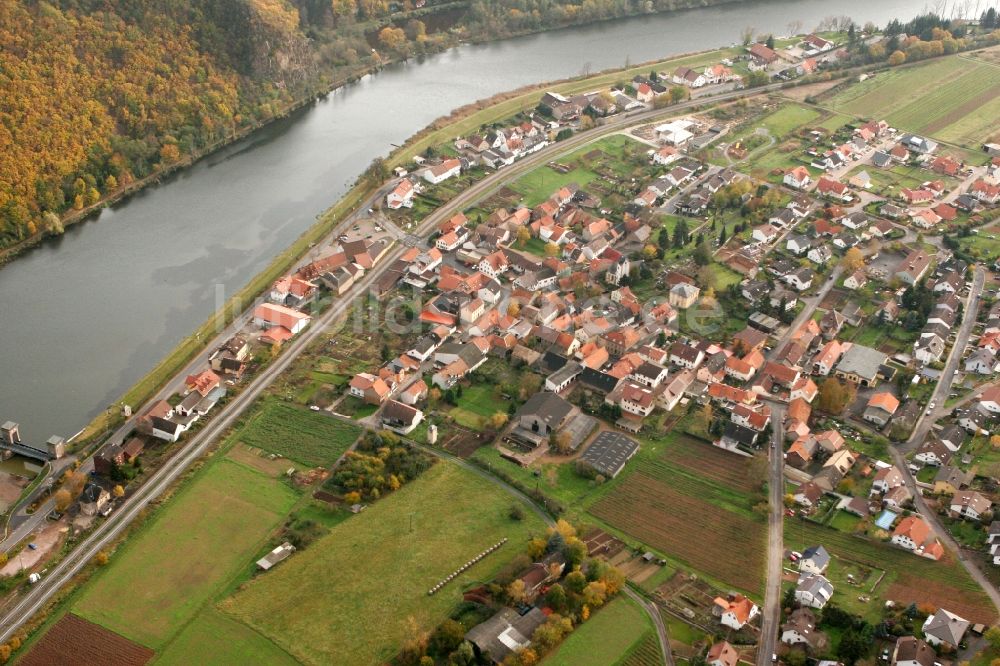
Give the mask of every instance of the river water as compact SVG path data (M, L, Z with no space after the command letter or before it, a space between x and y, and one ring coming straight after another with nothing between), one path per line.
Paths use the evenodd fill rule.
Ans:
M883 25L892 18L910 19L924 8L912 0L777 0L751 2L615 21L481 45L462 46L420 61L394 65L250 136L67 232L0 270L0 420L20 421L22 436L33 441L75 433L122 394L216 309L220 299L232 294L313 223L317 214L337 200L370 161L453 108L518 86L734 43L745 25L782 34L792 20L809 30L826 16L842 15Z

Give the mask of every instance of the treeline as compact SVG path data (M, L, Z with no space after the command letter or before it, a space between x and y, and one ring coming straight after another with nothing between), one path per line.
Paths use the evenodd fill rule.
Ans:
M973 26L943 18L933 13L921 15L905 23L895 20L889 22L883 32L884 39L865 43L852 24L848 32L849 46L859 60L869 63L885 62L892 66L938 56L952 54L982 46L1000 43L1000 30L996 30L995 10L993 14L984 11L978 30Z
M138 179L153 175L284 112L290 105L391 59L441 50L463 39L497 38L515 33L669 7L630 0L449 0L282 0L52 0L27 3L0 3L0 89L5 103L0 106L0 249L42 233L60 233L66 215L98 203Z
M303 91L312 65L294 8L272 0L195 2L191 0L67 0L59 3L2 3L0 10L0 86L5 104L0 105L0 247L8 246L38 232L61 232L60 216L73 209L82 209L123 187L231 135L245 126L270 118Z

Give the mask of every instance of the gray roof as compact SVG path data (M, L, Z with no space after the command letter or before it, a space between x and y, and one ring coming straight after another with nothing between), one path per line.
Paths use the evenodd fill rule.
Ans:
M619 473L626 463L639 449L639 444L634 440L620 433L609 431L602 431L582 455L581 459L606 477L613 478Z
M968 621L944 609L940 609L927 619L923 627L923 632L953 646L957 646L961 641L970 624Z
M546 616L537 608L533 607L523 615L511 608L504 608L489 619L474 627L464 637L477 646L481 652L488 652L495 663L500 663L518 648L527 646L535 630L546 621Z
M837 366L837 370L849 374L855 374L870 380L876 377L880 368L888 359L887 355L877 350L854 343L843 356Z
M819 545L810 547L804 551L803 550L802 561L811 560L814 566L821 569L825 569L829 563L830 559L830 555L823 546Z
M556 394L551 392L544 391L534 394L518 411L518 416L532 415L552 427L557 427L571 412L573 408L571 404Z
M811 593L814 597L824 596L828 599L833 596L834 589L831 583L823 575L812 574L800 577L797 587L797 591L807 592Z

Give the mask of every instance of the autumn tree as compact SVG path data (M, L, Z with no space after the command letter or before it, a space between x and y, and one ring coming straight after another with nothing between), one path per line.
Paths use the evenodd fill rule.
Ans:
M865 264L865 258L861 250L855 247L850 247L841 260L841 265L844 271L848 273L852 273L863 267Z
M558 255L560 251L559 245L553 242L550 242L545 245L544 252L547 257L554 257Z
M399 51L405 47L407 41L406 34L403 29L387 26L378 33L378 39L380 44L388 50Z
M105 566L109 561L109 555L106 551L102 551L98 552L94 559L95 563L99 566Z
M118 498L122 497L125 493L124 488L120 485L115 485L113 489L113 493L114 497Z
M531 238L531 232L527 226L521 226L517 228L516 237L516 242L519 247L523 248Z
M891 66L897 66L902 64L906 62L907 57L905 53L901 51L897 50L890 55L888 59L888 64Z
M568 431L564 430L557 433L553 433L550 438L550 447L558 453L564 455L570 451L570 446L572 442L571 435Z
M816 402L817 409L829 414L840 414L852 400L855 392L852 385L845 384L838 379L830 377L825 379L820 383Z
M62 488L55 493L55 506L58 511L65 511L72 502L72 496L69 491L64 488Z
M489 418L489 424L492 429L497 431L503 428L509 420L509 415L506 413L501 411L497 411Z
M507 586L506 593L509 599L516 604L523 603L526 597L525 583L523 579L517 578Z

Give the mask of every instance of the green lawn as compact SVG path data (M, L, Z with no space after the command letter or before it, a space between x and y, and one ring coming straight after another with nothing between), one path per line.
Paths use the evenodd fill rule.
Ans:
M848 533L852 533L855 527L858 523L860 519L858 516L842 510L837 510L833 515L829 522L829 526L840 531Z
M326 415L272 400L266 400L261 408L254 413L246 425L240 430L235 439L248 445L281 455L305 465L314 466L327 466L336 461L359 436L361 429Z
M785 520L784 538L786 547L801 550L812 545L821 544L837 558L842 558L865 566L886 570L886 576L879 585L871 604L877 604L879 599L908 604L913 601L930 603L939 607L945 607L972 621L989 623L996 619L996 612L989 599L949 552L938 562L923 558L873 538L864 538L796 518ZM858 591L844 586L837 587L834 599L845 608L858 605ZM831 571L836 571L837 563L836 559L831 566Z
M546 164L534 169L511 184L510 188L524 195L523 203L527 206L533 207L549 198L558 188L574 183L582 188L595 179L600 177L597 169L603 166L617 174L624 175L641 166L645 167L645 161L639 163L637 155L645 155L646 146L623 134L616 134L591 143L570 154L558 159L558 163L572 168L567 173L560 173ZM595 151L601 151L604 155L599 164L595 164L584 158ZM629 151L636 155L635 161L628 156Z
M216 666L241 666L252 663L280 666L293 666L299 663L287 653L265 638L248 627L209 607L195 617L184 629L159 655L155 663L164 666L185 666L197 663L212 664Z
M774 137L781 139L796 129L805 125L820 117L820 113L814 109L794 104L786 104L764 118L758 125L766 127Z
M457 399L457 405L447 412L458 423L467 428L478 430L483 428L483 421L499 411L506 414L511 401L502 398L497 385L486 383L479 383L463 388L461 397Z
M88 586L72 609L77 614L154 649L158 649L191 620L211 598L223 588L228 580L245 567L296 500L296 494L289 486L227 459L218 459L200 472L112 557L111 562Z
M595 490L594 482L575 473L572 463L554 463L536 464L529 468L523 467L501 457L499 452L494 446L483 446L476 450L472 458L488 465L489 469L497 471L514 479L527 488L537 488L546 495L560 502L568 509L580 503Z
M412 625L426 631L437 625L460 599L465 585L491 578L500 567L521 550L530 534L543 532L543 523L529 511L522 522L512 521L507 512L515 499L475 474L441 462L415 480L347 521L334 527L330 533L265 576L258 577L221 604L222 609L253 627L304 663L380 664L392 658L406 639L412 636ZM458 577L435 596L427 596L427 590L465 562L506 536L511 542Z
M547 666L602 666L615 663L644 639L646 635L653 632L652 624L647 614L631 599L621 596L614 600L606 607L594 613L590 619L576 628L558 648L543 661Z

